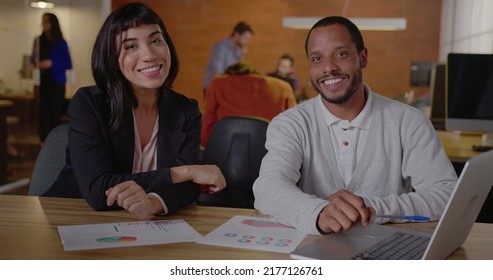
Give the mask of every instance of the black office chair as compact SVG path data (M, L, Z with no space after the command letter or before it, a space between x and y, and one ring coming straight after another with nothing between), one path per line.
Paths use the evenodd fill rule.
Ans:
M68 142L68 133L69 125L65 123L58 126L51 130L49 134L45 140L36 160L31 179L29 191L29 196L41 196L52 186L65 164L66 150Z
M204 151L202 163L207 164L215 164L220 168L226 178L227 188L216 194L201 193L198 200L199 205L226 207L249 208L253 208L254 198L252 187L254 182L258 176L262 159L266 153L265 144L267 127L269 122L261 118L247 117L228 117L221 120L214 126Z

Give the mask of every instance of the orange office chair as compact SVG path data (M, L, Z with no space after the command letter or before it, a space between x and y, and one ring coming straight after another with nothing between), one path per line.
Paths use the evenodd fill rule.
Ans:
M215 164L220 168L226 178L227 188L216 194L201 193L198 200L199 205L226 207L247 208L253 208L254 198L252 188L254 182L258 176L262 159L266 153L265 144L267 127L269 122L261 118L249 117L228 117L221 120L214 126L204 151L202 163L207 164Z

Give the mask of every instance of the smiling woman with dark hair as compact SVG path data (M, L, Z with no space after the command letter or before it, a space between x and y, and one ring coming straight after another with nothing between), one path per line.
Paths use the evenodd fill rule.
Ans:
M131 3L116 9L106 20L97 36L92 55L92 72L97 85L79 89L70 104L68 113L70 126L67 164L52 187L45 195L56 196L83 197L95 210L107 210L123 208L141 217L159 213L171 213L194 202L200 192L197 184L210 185L210 191L215 192L225 188L225 180L220 170L213 165L198 165L201 122L201 115L196 102L170 89L178 72L178 59L175 49L164 24L157 14L143 4Z

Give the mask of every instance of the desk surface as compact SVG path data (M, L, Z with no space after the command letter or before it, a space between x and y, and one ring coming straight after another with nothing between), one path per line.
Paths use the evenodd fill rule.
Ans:
M0 195L0 259L177 259L230 259L234 260L247 259L290 259L288 254L205 245L193 243L181 243L134 247L103 249L69 252L64 251L58 234L57 225L109 223L137 220L133 215L125 211L107 211L99 212L92 210L83 199L45 198L22 196ZM195 206L190 206L165 219L184 219L201 234L205 235L235 215L261 216L256 210ZM493 259L493 224L475 224L466 242L449 259ZM437 223L412 223L395 225L396 226L431 232ZM308 236L301 245L321 237L315 236Z
M12 93L8 94L0 94L0 100L29 100L34 99L34 93Z
M441 140L446 153L452 162L459 163L465 163L469 158L478 155L482 153L471 150L473 145L482 145L482 140L481 135L469 134L462 134L450 131L437 131L438 135Z

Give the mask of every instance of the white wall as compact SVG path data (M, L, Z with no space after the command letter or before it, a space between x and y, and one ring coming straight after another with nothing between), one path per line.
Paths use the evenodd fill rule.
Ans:
M443 0L441 27L440 54L439 53L440 61L445 62L448 54L452 52L457 53L478 53L493 54L493 16L490 15L493 10L493 0Z
M22 55L30 55L34 38L41 34L41 20L43 12L51 12L57 15L64 36L69 46L73 65L73 73L68 73L69 81L67 85L67 96L72 96L79 87L94 84L91 72L90 61L92 46L98 31L111 6L111 0L51 0L56 6L52 9L40 9L30 8L30 0L1 0L0 5L0 76L7 90L14 92L22 92L26 90L32 90L32 79L21 79L19 74L22 64Z

